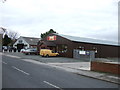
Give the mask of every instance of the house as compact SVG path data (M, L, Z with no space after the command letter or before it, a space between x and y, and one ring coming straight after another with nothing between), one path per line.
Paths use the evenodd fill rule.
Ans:
M53 33L51 34L50 34L42 40L39 43L39 49L44 48L48 48L54 51L59 53L60 55L61 56L73 58L74 54L75 49L76 50L79 51L78 54L79 52L81 53L85 53L84 51L90 51L94 51L95 53L95 57L99 58L110 57L118 57L118 48L119 46L117 42L102 40L88 38L80 37L71 36L67 35ZM80 52L82 51L84 52Z
M26 37L20 36L17 40L13 45L13 47L17 49L19 51L24 48L27 48L25 49L30 48L37 48L37 43L40 39L41 38L28 37Z

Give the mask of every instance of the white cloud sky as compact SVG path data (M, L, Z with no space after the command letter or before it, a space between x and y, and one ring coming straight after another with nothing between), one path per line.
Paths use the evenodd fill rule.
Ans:
M0 23L2 27L4 27L11 30L17 31L22 36L40 37L40 34L45 32L49 30L49 29L53 29L59 33L62 34L75 36L86 37L96 38L101 39L105 39L109 40L116 41L118 37L118 1L120 0L8 0L4 3L0 2L0 9L1 7L0 13L1 19L0 19L2 22Z

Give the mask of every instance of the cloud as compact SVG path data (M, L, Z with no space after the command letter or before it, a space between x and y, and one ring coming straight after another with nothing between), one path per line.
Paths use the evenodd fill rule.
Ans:
M97 38L104 39L108 39L116 41L117 40L116 36L118 24L118 12L117 8L118 4L118 0L7 0L5 3L0 6L2 9L0 13L2 22L1 25L4 27L18 31L22 36L30 36L39 37L41 32L42 33L45 32L52 28L53 29L57 31L58 33L71 35L75 36L79 36Z

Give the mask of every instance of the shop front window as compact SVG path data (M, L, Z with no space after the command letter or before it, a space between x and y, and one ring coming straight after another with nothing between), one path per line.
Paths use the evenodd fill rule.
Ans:
M63 53L67 52L67 47L68 49L67 45L63 44L59 44L61 45L57 45L57 50L59 53Z

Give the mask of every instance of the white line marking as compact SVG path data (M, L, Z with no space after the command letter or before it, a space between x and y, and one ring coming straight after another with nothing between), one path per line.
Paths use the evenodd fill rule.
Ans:
M2 61L3 64L7 64L7 63Z
M12 66L13 68L27 75L31 75L30 74L22 70L17 68L18 67Z
M46 81L42 81L45 83L55 88L56 88L63 90L61 88L48 82Z

